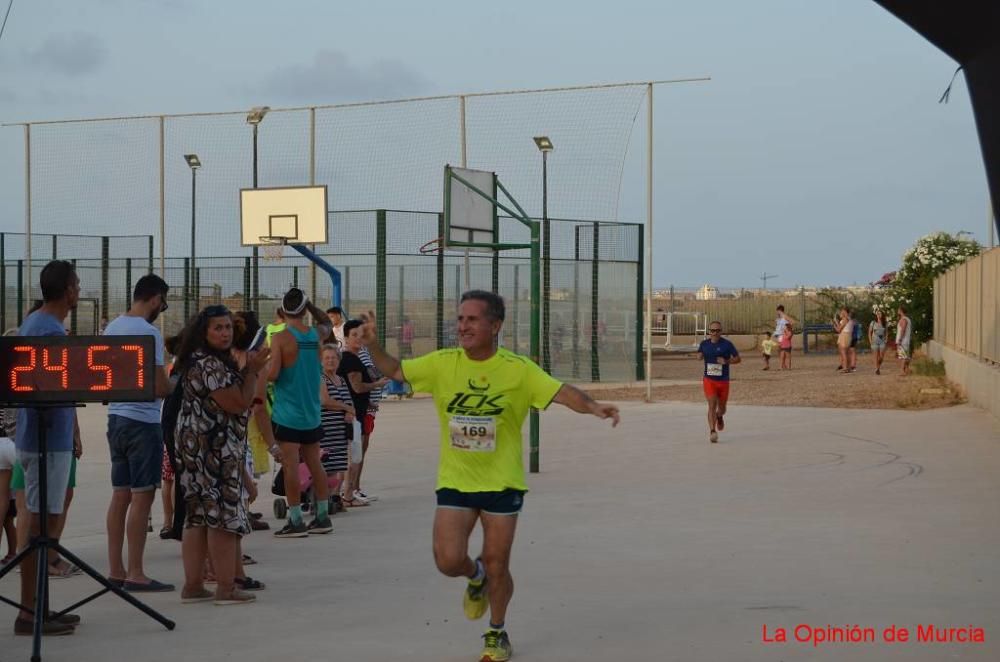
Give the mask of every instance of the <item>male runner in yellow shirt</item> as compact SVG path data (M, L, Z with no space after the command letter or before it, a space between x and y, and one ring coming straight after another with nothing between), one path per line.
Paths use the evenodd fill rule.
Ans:
M438 570L449 577L466 577L470 580L463 596L463 607L470 620L482 617L489 605L491 616L480 661L499 662L508 660L513 652L503 622L514 587L508 563L517 521L527 489L524 474L521 429L531 407L545 409L553 400L577 412L620 421L617 406L596 402L577 388L557 381L527 358L497 347L497 338L506 315L503 299L495 293L475 289L461 295L457 324L459 347L438 350L417 358L402 360L387 355L377 342L374 314L365 315L362 339L378 369L389 378L410 383L414 391L431 392L441 425L436 517L433 532L433 550ZM468 556L468 540L477 520L483 522L483 552L475 561Z

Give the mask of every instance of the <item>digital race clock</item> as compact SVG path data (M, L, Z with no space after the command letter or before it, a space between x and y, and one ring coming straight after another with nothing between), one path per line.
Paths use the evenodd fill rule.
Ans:
M63 402L151 401L155 399L155 349L153 336L0 336L0 403Z

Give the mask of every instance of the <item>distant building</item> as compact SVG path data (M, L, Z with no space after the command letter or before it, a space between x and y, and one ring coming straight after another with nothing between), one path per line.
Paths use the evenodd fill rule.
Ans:
M695 296L696 300L715 300L719 298L719 292L717 288L708 284L704 284L697 292Z

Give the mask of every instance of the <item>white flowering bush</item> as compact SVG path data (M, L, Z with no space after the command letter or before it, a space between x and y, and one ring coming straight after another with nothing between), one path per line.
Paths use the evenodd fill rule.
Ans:
M897 271L886 274L872 285L872 311L880 309L886 313L890 323L894 323L898 306L903 305L912 321L914 339L920 341L930 339L933 329L933 281L936 276L980 253L983 248L976 241L944 232L937 232L920 238L913 247L904 253L901 266Z

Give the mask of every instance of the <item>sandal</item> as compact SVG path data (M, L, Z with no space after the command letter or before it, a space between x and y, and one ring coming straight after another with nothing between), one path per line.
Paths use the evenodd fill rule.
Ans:
M342 501L343 505L347 508L366 507L370 505L368 502L363 501L352 498L343 498Z
M228 597L222 598L216 597L213 602L214 605L219 606L223 606L245 604L253 602L257 599L254 594L235 588L234 588Z
M62 579L71 577L82 573L82 570L74 564L67 562L63 559L59 559L55 564L48 564L48 574L50 578Z
M159 532L159 537L164 540L172 539L172 532L173 530L171 526L163 526Z
M248 576L246 577L238 577L234 578L234 584L239 588L246 591L257 591L265 589L265 584Z
M257 564L257 561L248 554L242 554L241 559L243 565L252 565Z

